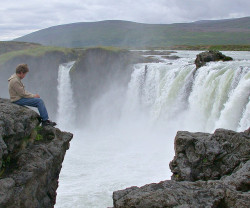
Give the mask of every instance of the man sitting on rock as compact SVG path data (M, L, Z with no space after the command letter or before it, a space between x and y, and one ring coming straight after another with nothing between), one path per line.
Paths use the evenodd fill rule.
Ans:
M9 83L9 91L11 102L23 106L29 106L38 108L39 113L42 120L42 126L54 126L57 124L54 122L50 121L48 115L46 107L43 101L38 94L33 94L26 91L25 91L23 83L21 81L26 75L29 71L27 64L19 64L16 69L16 73L14 74L8 79Z

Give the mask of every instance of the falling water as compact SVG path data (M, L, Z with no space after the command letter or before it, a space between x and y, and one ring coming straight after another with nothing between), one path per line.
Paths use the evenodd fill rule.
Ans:
M58 75L58 106L57 119L58 127L64 130L67 129L71 128L71 125L74 124L75 120L75 106L72 88L71 89L70 70L75 62L73 61L71 62L62 64L59 66Z
M152 64L148 66L146 78L145 75L145 64L138 64L131 76L131 80L129 84L127 96L127 101L125 106L124 115L132 115L139 112L144 115L147 114L149 119L154 123L159 123L177 130L202 131L211 132L216 128L225 128L235 130L245 128L250 124L247 120L249 111L250 83L250 72L249 61L236 61L232 62L225 62L211 63L206 66L196 70L194 65L188 65L184 62L174 65Z
M74 132L74 138L71 143L71 147L67 152L61 173L56 208L63 208L74 207L78 208L85 207L91 208L112 207L112 192L121 189L134 185L139 186L149 183L169 179L171 175L168 165L174 155L174 137L177 130L212 132L217 128L226 128L239 131L247 129L250 125L250 64L248 52L236 53L236 60L229 62L220 62L210 63L203 67L196 70L194 63L195 55L200 52L180 51L176 54L182 58L175 60L166 60L162 63L143 63L134 65L129 83L125 86L111 85L106 92L99 96L93 95L95 102L86 117L91 118L92 128L84 126ZM58 83L59 99L58 121L60 125L69 125L74 118L74 109L73 94L70 86L69 71L73 63L60 66ZM98 75L92 82L98 83ZM67 114L67 122L63 123L65 116Z

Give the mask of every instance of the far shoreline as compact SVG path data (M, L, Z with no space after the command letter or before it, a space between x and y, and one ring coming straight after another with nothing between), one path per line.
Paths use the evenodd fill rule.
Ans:
M210 50L227 51L250 51L250 45L176 45L174 46L151 47L146 47L136 48L138 50L182 50L199 51ZM128 48L132 50L135 49L135 48Z

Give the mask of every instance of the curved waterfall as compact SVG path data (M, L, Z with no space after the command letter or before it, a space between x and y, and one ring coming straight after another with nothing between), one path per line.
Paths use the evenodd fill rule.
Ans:
M195 55L200 52L186 51L180 51L176 54L182 58L175 60L166 60L162 63L137 64L133 66L131 77L128 83L121 84L119 80L124 74L112 77L108 73L108 82L98 82L100 74L96 73L88 81L94 84L89 87L84 81L76 90L84 89L82 93L87 92L89 97L85 98L94 101L88 106L81 102L79 92L77 106L80 112L75 112L75 106L73 93L71 87L69 72L73 62L61 65L58 74L58 122L60 127L68 129L75 119L81 126L73 131L74 136L64 161L60 177L56 208L63 208L74 207L79 208L84 207L93 208L112 207L112 192L132 186L141 186L147 183L159 182L170 178L171 174L168 165L174 155L174 138L177 131L181 130L211 132L218 128L225 128L240 131L247 129L250 125L250 63L249 52L231 52L235 60L228 62L212 62L196 70L194 63ZM94 86L103 89L102 93L95 93ZM81 124L81 117L85 117L87 122Z
M132 73L130 81L127 86L112 85L115 80L110 80L110 85L105 93L98 95L92 95L94 101L87 113L90 115L83 115L89 118L89 125L101 127L105 125L109 127L114 124L127 125L127 123L134 124L133 121L153 126L161 126L173 132L181 130L211 132L218 128L223 128L241 131L249 126L250 73L249 60L237 60L229 62L212 62L196 70L193 59L185 57L177 60L160 63L136 64ZM60 65L58 75L58 119L59 126L66 127L70 124L74 124L76 112L74 112L75 106L69 72L74 62ZM92 80L98 87L97 76L96 80ZM80 103L80 108L87 108ZM102 89L106 86L98 86ZM92 89L88 89L91 95Z
M178 62L172 65L160 64L149 64L146 71L145 64L139 64L135 66L128 88L125 110L123 109L124 115L133 114L139 111L148 115L148 119L151 119L154 123L157 122L173 127L177 130L203 131L210 132L218 128L225 128L233 130L244 130L250 125L248 116L249 112L250 82L250 72L249 61L235 61L231 62L222 62L210 63L200 69L196 70L194 65L187 64L186 62Z

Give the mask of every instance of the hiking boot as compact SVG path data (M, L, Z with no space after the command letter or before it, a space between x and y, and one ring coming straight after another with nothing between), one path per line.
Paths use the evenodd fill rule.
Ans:
M42 121L42 117L38 116L37 118L40 124Z
M45 120L47 121L43 121L42 124L43 128L45 126L52 126L52 127L58 124L56 124L56 123L49 120Z

